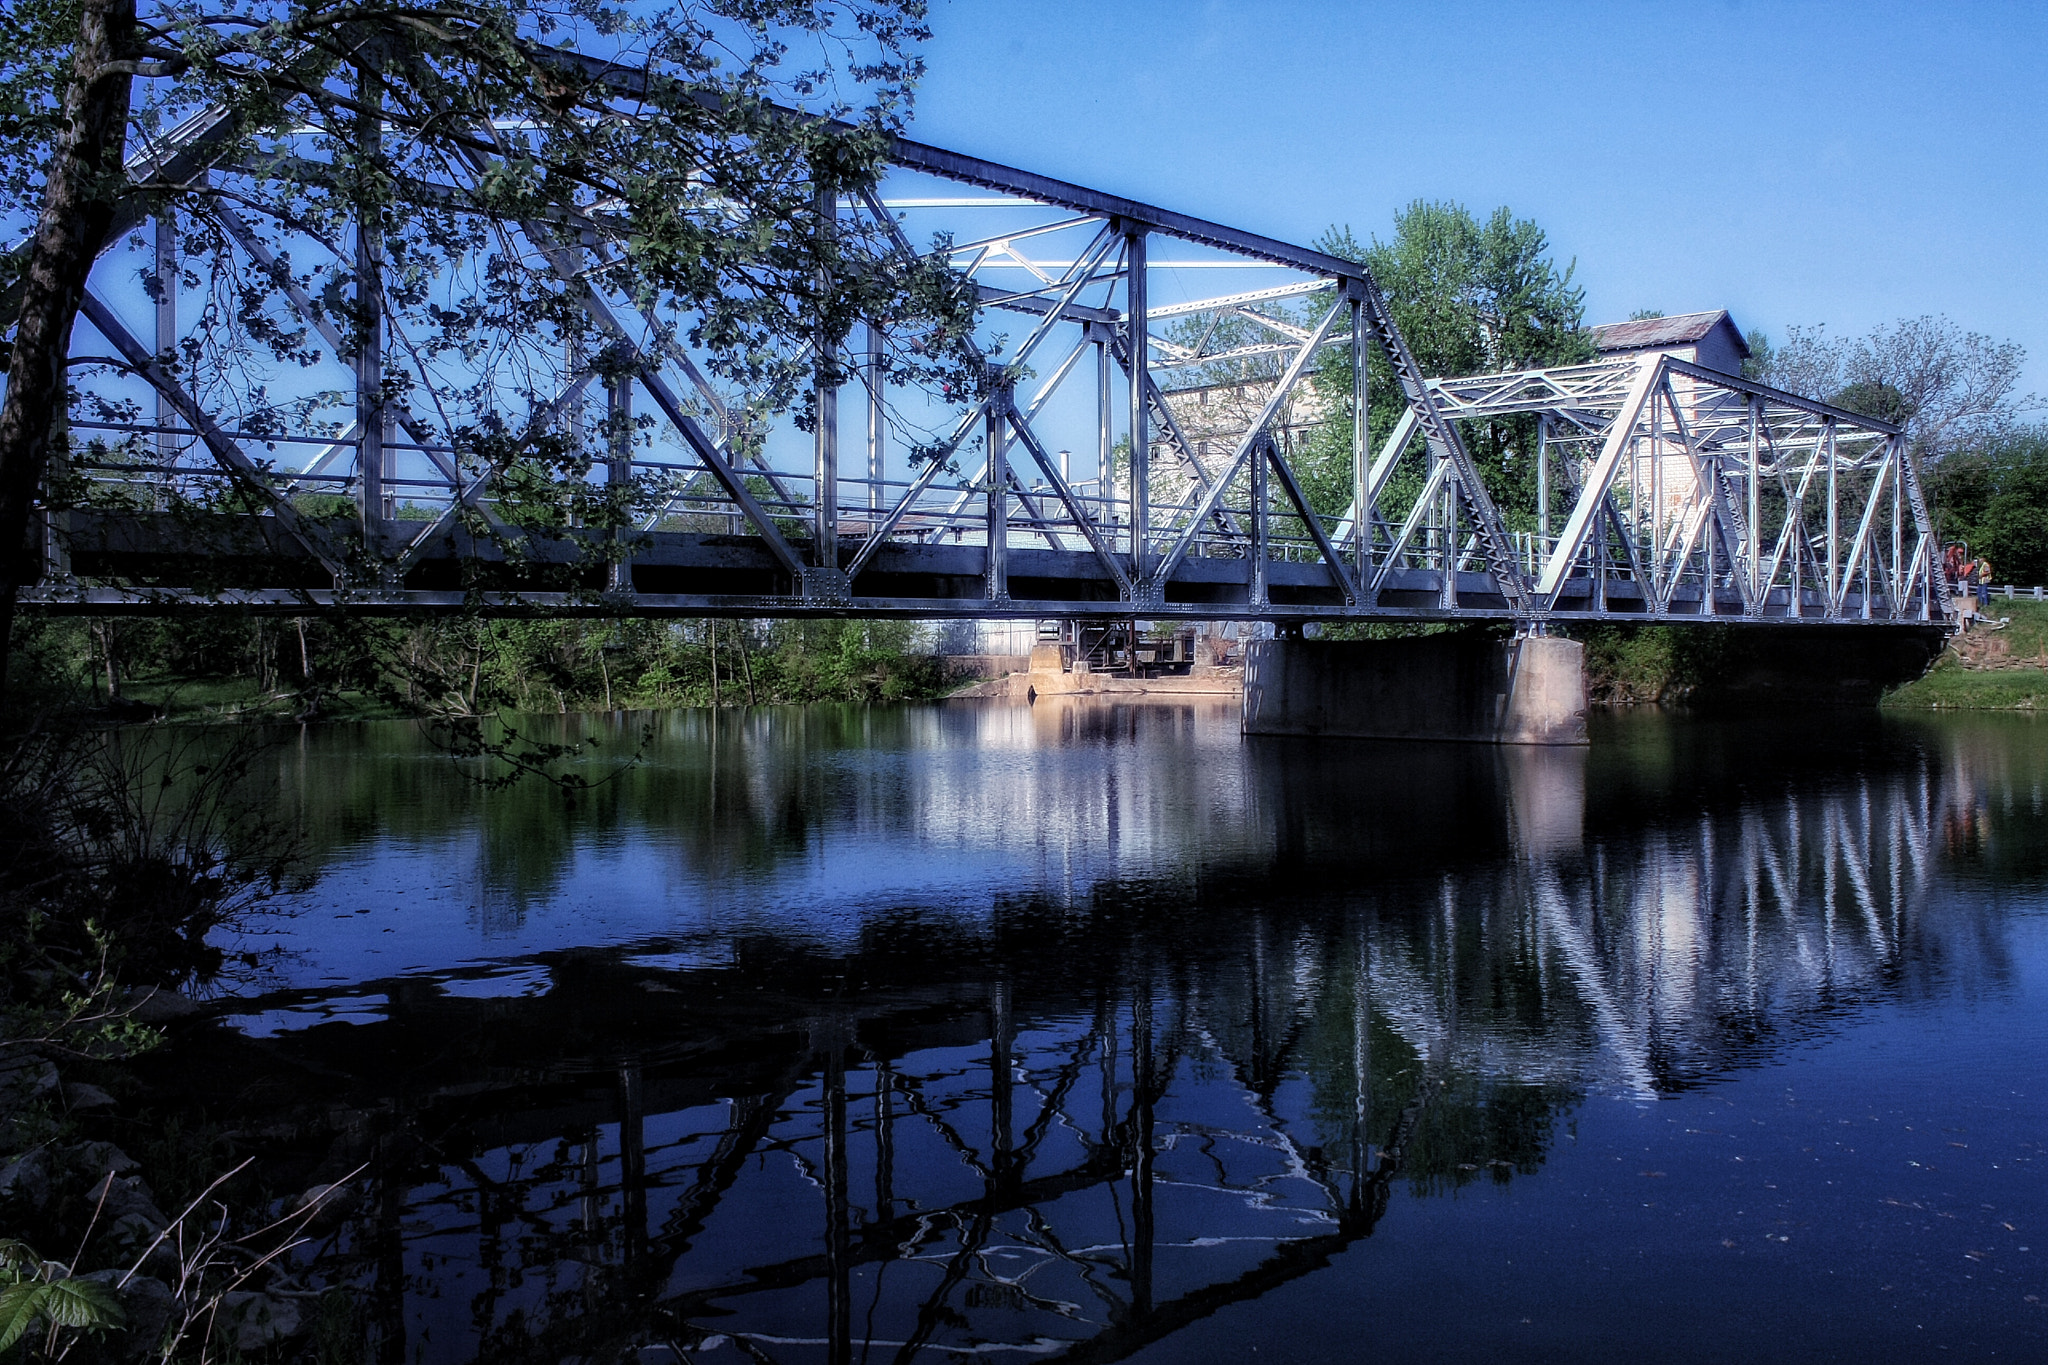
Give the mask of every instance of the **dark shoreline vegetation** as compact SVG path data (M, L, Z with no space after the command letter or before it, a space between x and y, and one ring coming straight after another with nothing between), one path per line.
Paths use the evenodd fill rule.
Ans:
M1705 627L1681 625L1577 625L1566 632L1585 643L1588 684L1594 704L1609 707L1655 706L1690 707L1715 705L1717 688L1749 658L1743 626ZM1924 675L1888 691L1881 705L1891 709L1986 710L2036 710L2048 708L2048 603L1993 599L1980 621L1952 639Z
M200 1007L190 999L262 977L262 960L227 956L209 935L248 926L301 884L300 833L246 794L245 778L276 742L280 720L411 718L434 732L454 765L486 785L525 780L562 802L588 789L572 762L588 745L533 743L491 718L512 713L819 702L885 703L941 696L961 681L918 626L903 622L385 621L228 617L23 619L16 624L0 758L0 1245L0 1359L361 1361L367 1329L345 1288L305 1284L286 1270L284 1249L347 1195L346 1180L287 1190L249 1159L242 1134L201 1120L141 1078L134 1063ZM607 772L632 766L628 742L593 757Z
M0 1349L8 1358L106 1360L219 1358L219 1351L258 1347L271 1326L298 1312L297 1302L277 1296L277 1257L320 1206L296 1208L254 1179L216 1132L189 1128L139 1083L131 1065L196 1007L178 988L215 986L261 964L232 961L208 936L261 915L273 899L300 887L294 836L240 791L266 741L252 731L221 743L209 733L109 728L81 716L43 716L15 725L0 758L0 1223L7 1231L0 1243Z
M906 702L941 698L970 679L935 647L942 629L902 621L370 620L322 617L260 618L224 613L216 617L25 618L18 629L10 687L17 707L114 721L174 721L206 724L399 719L466 721L495 715L663 710L680 707ZM1607 707L1714 705L1717 688L1750 658L1750 637L1741 626L1574 624L1561 630L1584 643L1591 700ZM1918 680L1893 690L1886 706L2030 710L2048 702L2048 605L2000 600ZM1366 632L1413 633L1413 626L1372 626Z
M484 717L502 711L533 713L723 705L896 702L941 697L964 681L940 653L933 629L904 621L834 620L747 622L724 620L373 620L337 615L271 619L224 613L216 616L71 618L25 616L17 633L9 685L15 709L102 710L117 719L280 720Z

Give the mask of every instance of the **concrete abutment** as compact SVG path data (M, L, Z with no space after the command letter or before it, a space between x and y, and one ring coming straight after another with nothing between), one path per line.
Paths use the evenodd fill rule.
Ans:
M1243 732L1255 735L1329 736L1539 745L1586 745L1588 696L1582 644L1565 638L1532 636L1510 639L1490 634L1459 632L1420 637L1370 641L1270 640L1256 642L1247 650L1243 698Z
M1503 744L1576 745L1587 743L1588 674L1584 644L1560 637L1509 638L1488 632L1468 631L1366 642L1281 639L1257 642L1247 651L1242 726L1246 734L1445 740ZM1922 675L1944 646L1948 630L1942 623L1818 624L1646 626L1683 633L1671 700L1700 711L1777 713L1790 710L1876 707L1887 691Z

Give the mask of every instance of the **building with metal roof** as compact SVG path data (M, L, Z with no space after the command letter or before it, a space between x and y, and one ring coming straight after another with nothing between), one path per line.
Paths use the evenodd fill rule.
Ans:
M1723 373L1740 376L1743 362L1752 352L1727 310L1708 311L1598 325L1592 329L1594 342L1603 355L1621 355L1648 352L1665 352Z

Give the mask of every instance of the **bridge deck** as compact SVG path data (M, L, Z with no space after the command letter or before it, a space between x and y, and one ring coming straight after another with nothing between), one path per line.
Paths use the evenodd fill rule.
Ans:
M1129 618L1138 612L1092 553L1012 546L1007 552L1009 596L998 601L984 595L989 557L985 542L888 542L876 549L855 590L839 601L796 593L768 546L759 537L705 532L639 531L626 538L620 573L609 570L605 535L572 531L527 538L513 551L495 538L450 530L432 538L402 578L337 588L323 562L266 516L221 517L196 525L188 514L70 514L73 580L38 584L23 601L60 613L122 611L173 613L231 605L278 615L343 604L372 613L485 611L565 617L650 616L862 616L917 618ZM1176 566L1159 600L1142 607L1147 618L1310 620L1513 620L1514 612L1489 573L1468 568L1457 575L1453 604L1447 606L1442 570L1428 567L1391 567L1371 604L1347 603L1342 587L1323 563L1275 560L1264 565L1264 602L1254 601L1250 559L1189 555ZM1679 584L1664 602L1629 577L1567 579L1549 616L1557 620L1647 619L1812 624L1829 619L1825 591L1775 589L1757 613L1745 614L1742 593L1732 584L1716 585L1711 604L1700 584ZM1899 624L1887 601L1852 590L1843 600L1839 624ZM383 531L394 548L419 528L399 522ZM839 563L851 562L863 542L847 538L839 544ZM342 527L334 539L344 546L351 528ZM808 560L812 545L793 542Z

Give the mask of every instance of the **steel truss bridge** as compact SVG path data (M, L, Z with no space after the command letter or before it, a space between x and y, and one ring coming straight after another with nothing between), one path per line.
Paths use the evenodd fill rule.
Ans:
M234 381L172 367L193 290L135 286L174 275L176 226L159 223L153 259L136 195L88 292L74 355L109 368L91 382L99 405L75 415L71 495L49 499L41 579L23 599L59 611L130 611L225 605L293 614L340 604L361 610L636 615L1495 620L1533 631L1563 620L1942 622L1951 608L1919 477L1898 427L1656 353L1558 369L1436 380L1424 376L1362 264L955 152L898 139L880 184L837 201L845 230L885 233L906 257L931 240L981 302L990 391L963 413L884 380L877 321L850 336L855 382L819 396L816 432L757 431L694 355L632 304L583 284L582 308L632 363L601 377L569 346L519 421L601 439L590 483L660 486L662 500L633 532L520 528L501 514L505 471L466 455L430 400L445 376L411 354L389 319L374 228L328 243L330 273L351 300L355 349L327 306L290 284L290 307L324 351L302 383L341 395L336 418L287 429L248 420ZM1529 416L1538 427L1540 509L1514 527L1488 494L1464 435L1471 425ZM145 147L129 168L136 183L233 178L216 115L200 115ZM1201 375L1257 365L1251 410L1226 429L1193 433L1184 394ZM499 241L571 281L591 251L529 223L500 223ZM209 211L255 273L280 279L278 248L224 204ZM1382 355L1397 390L1399 420L1373 430L1368 354ZM1305 411L1323 428L1314 470L1278 434ZM1330 352L1347 361L1352 393L1329 394L1326 365ZM465 186L421 185L423 200L456 201Z

